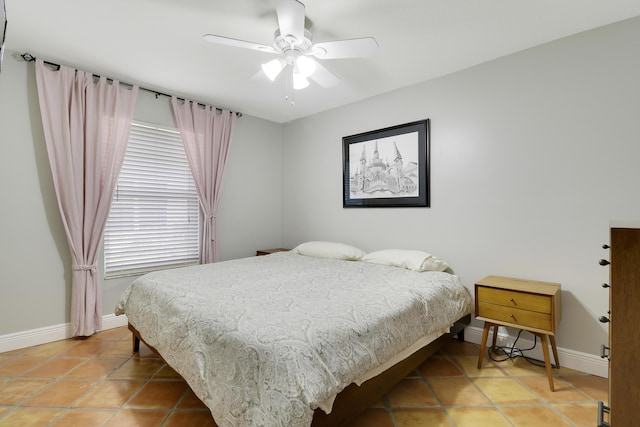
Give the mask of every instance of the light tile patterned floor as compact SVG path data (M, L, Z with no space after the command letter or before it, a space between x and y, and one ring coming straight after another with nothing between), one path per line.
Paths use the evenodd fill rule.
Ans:
M186 426L216 426L209 412L180 377L143 345L139 355L131 355L131 333L123 327L101 332L88 339L71 339L0 354L0 427L66 426L132 426L157 427ZM477 369L478 345L453 341L406 378L354 421L349 427L414 427L429 426L480 427L594 426L596 422L597 400L607 400L607 380L567 369L554 370L556 391L550 392L544 369L520 359L499 363L486 360L482 370Z

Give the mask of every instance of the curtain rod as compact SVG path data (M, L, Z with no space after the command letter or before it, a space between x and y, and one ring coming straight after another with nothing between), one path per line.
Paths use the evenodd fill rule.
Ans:
M163 96L171 98L174 95L171 95L155 90L142 87L139 86L139 89L155 94L155 97L158 98L158 96ZM20 55L24 61L28 62L32 62L36 60L36 57L26 52ZM59 70L61 64L58 64L43 60L44 64L54 67ZM199 105L207 106L207 104L195 101L191 101ZM241 118L243 114L240 112L232 112ZM187 102L186 98L176 97L177 99L183 101ZM129 83L124 82L120 82L121 83L133 87L133 85ZM217 110L221 111L224 109L217 107L213 107ZM92 75L97 78L101 77L100 75L94 74ZM115 79L107 78L107 80L113 81Z

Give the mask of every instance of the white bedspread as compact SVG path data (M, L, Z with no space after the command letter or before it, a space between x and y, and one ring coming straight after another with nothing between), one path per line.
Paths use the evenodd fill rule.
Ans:
M141 334L189 384L195 393L210 409L219 427L264 426L309 427L315 407L330 411L325 402L332 402L337 394L361 375L384 362L428 333L449 327L454 321L471 312L471 297L455 275L437 272L417 272L363 262L320 259L285 252L269 255L151 273L136 280L126 289L116 307L116 314L126 313L129 321Z

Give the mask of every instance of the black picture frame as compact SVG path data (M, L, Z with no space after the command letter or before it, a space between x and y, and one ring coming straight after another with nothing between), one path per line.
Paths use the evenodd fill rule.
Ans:
M430 166L430 120L426 119L349 136L343 137L343 208L370 207L430 207L430 184L429 180Z
M5 49L5 44L7 29L7 24L6 1L2 0L2 20L0 24L0 74L2 69L3 60L6 48Z

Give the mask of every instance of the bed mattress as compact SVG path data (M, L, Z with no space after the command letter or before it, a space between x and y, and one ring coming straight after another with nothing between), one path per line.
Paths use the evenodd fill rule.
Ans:
M125 290L116 307L116 314L125 314L147 343L155 348L162 356L189 384L196 395L210 408L219 427L235 426L309 426L316 407L329 413L334 398L345 387L392 362L399 353L405 353L430 334L436 336L472 310L471 297L456 275L442 272L418 272L365 262L314 258L287 252L248 258L150 273L136 280Z

